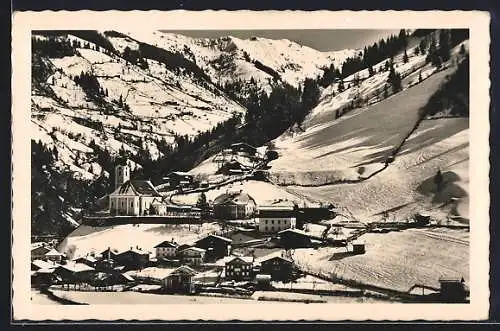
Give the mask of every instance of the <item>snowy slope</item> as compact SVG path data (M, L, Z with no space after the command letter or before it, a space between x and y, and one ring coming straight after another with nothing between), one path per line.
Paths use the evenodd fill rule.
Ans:
M92 162L93 150L87 146L93 141L101 148L115 154L122 148L136 155L140 149L147 149L152 160L163 156L157 147L158 143L172 144L176 135L187 135L191 137L208 130L231 117L236 113L244 113L245 109L230 99L209 82L201 82L187 73L172 72L162 63L148 59L148 69L142 69L138 66L126 62L123 58L89 42L90 48L75 48L75 55L58 58L42 58L53 72L42 84L45 88L34 88L32 96L32 139L39 140L50 146L56 146L59 153L58 165L75 173L77 177L91 179L100 175L100 167ZM81 86L75 83L74 78L82 73L92 73L106 93L101 99L111 110L107 109L88 96ZM127 47L135 50L138 45L120 38L109 38L115 48L120 51ZM62 38L79 41L83 45L86 41L71 35ZM130 110L123 109L117 102L121 98ZM87 170L92 168L92 173Z

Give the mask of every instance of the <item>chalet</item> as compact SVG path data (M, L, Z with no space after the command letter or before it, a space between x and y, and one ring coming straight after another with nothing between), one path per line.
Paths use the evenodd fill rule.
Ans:
M294 229L296 226L296 211L295 206L292 202L284 201L277 201L275 203L263 206L259 206L258 210L258 214L259 232L268 233L277 233L283 230L288 229Z
M281 281L290 279L294 270L294 263L292 259L287 257L281 252L279 255L273 254L261 258L257 260L260 264L260 273L270 275L273 280L277 280Z
M36 271L32 271L31 278L31 285L34 286L48 286L54 283L55 279L55 274L54 276L55 268L44 268Z
M206 250L206 260L210 261L214 261L219 259L230 254L232 240L228 238L216 235L211 234L195 242L195 246Z
M181 261L184 263L191 265L199 265L203 263L205 259L206 250L201 248L195 247L189 247L182 250L178 250L178 255Z
M280 238L280 244L286 249L299 248L303 248L312 247L313 243L309 235L303 231L295 229L286 229L278 233Z
M149 261L149 253L141 250L137 248L131 248L130 249L117 255L116 260L117 264L124 266L128 270L138 269L142 269L146 266Z
M61 253L54 249L51 249L50 251L45 254L45 256L46 260L51 261L58 263L60 263L62 260L64 256L65 255Z
M171 293L193 293L195 289L194 288L193 277L198 273L191 268L184 265L179 267L174 270L163 279L162 284L164 291Z
M194 178L191 174L184 172L176 171L169 173L166 177L162 178L168 183L170 188L173 189L179 187L185 187L190 185L194 182Z
M51 249L51 248L47 246L43 245L38 245L40 246L33 247L31 250L31 260L37 260L46 259L45 254L52 250Z
M91 256L84 256L76 259L75 260L76 263L80 263L85 264L91 267L95 268L98 262L98 261L95 257Z
M241 231L233 234L230 237L232 241L232 245L234 246L239 245L244 245L250 242L257 240L259 236L252 231Z
M256 205L255 200L249 195L240 190L239 192L229 192L218 196L213 202L214 214L216 218L228 220L229 219L243 219L250 218L255 213Z
M84 264L78 263L66 263L68 264L58 266L54 271L54 275L55 275L61 279L63 283L72 283L74 284L79 283L86 282L90 280L91 276L95 269Z
M177 248L180 246L175 242L174 242L172 238L172 241L165 241L159 244L154 247L156 251L156 256L157 258L166 259L170 259L175 257L177 253Z
M254 258L251 256L236 256L230 259L225 262L225 278L228 280L243 281L252 279L253 275L252 271L253 267Z
M239 175L251 170L251 167L244 165L240 162L236 160L231 160L223 164L217 172L217 174L232 175Z
M97 272L90 277L89 283L96 287L104 287L122 284L127 284L134 283L134 279L128 275L116 272L110 273L101 272Z
M231 149L233 153L235 153L253 156L254 155L257 153L257 148L246 143L235 143L231 145Z

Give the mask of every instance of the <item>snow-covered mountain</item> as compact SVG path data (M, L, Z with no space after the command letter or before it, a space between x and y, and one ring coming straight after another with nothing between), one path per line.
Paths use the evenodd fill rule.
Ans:
M223 86L227 83L239 81L248 82L252 80L265 91L270 91L272 81L277 79L297 87L307 78L316 78L324 73L322 69L328 67L333 63L336 68L340 67L347 57L352 57L360 51L353 49L349 49L337 51L322 52L286 39L274 40L255 36L248 39L242 39L230 36L213 39L203 38L192 38L177 34L161 32L162 31L146 32L135 31L124 33L130 37L170 51L180 53L200 66L214 81ZM126 38L121 38L126 42Z

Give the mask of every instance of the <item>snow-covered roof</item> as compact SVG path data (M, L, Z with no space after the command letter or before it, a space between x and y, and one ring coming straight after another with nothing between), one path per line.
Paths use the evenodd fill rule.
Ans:
M128 195L145 196L149 196L162 197L157 191L153 185L149 180L129 180L116 189L111 195Z
M236 192L232 192L224 193L220 195L214 199L214 205L229 204L247 204L251 202L255 203L255 201L251 196L244 192L240 191Z
M156 244L158 245L154 246L154 248L167 247L174 247L172 248L178 247L178 244L174 242L170 241L164 241L159 244Z
M284 256L284 251L277 251L258 258L256 258L256 262L261 263L272 259L277 258L284 260L288 262L293 262L293 260Z
M228 264L230 264L238 260L244 261L243 262L248 264L253 263L254 259L252 256L232 256L232 258L227 260L225 263Z
M199 242L205 240L210 237L211 237L227 242L231 243L233 241L229 238L228 238L212 234L210 234L205 237L198 240L195 242Z
M32 260L32 265L33 265L40 269L45 269L57 267L58 265L53 263L41 260L34 260L33 262Z
M81 263L67 263L69 264L62 265L58 268L63 268L74 273L82 272L86 271L90 271L95 270L95 269L85 264Z
M184 249L183 248L180 252L179 250L179 253L182 253L186 251L191 250L201 253L207 252L206 251L206 250L201 248L195 247L188 247Z
M51 257L62 256L63 256L63 254L54 249L51 249L50 251L45 254L45 256Z

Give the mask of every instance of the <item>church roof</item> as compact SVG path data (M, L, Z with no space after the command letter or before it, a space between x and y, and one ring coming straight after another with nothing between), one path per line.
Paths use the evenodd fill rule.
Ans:
M116 189L112 194L121 195L127 195L131 194L139 196L150 196L161 197L161 195L157 192L155 188L149 180L129 180Z

